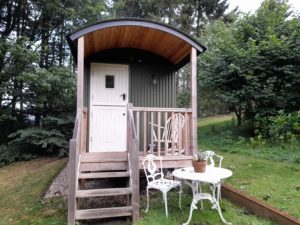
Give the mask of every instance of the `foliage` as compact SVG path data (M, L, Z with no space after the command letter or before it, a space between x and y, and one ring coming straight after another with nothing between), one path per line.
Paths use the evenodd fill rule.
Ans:
M47 130L43 128L35 127L30 128L20 129L16 131L16 132L9 135L9 138L13 138L13 139L9 144L14 146L17 145L27 145L28 148L35 146L35 147L39 147L51 152L59 152L59 155L63 156L67 153L68 143L67 138L58 130L53 129L51 130Z
M201 38L205 40L210 51L204 55L200 62L200 79L206 86L216 90L219 98L228 104L235 113L238 119L238 124L241 125L242 117L254 126L256 116L272 116L276 115L278 110L283 110L287 112L292 112L299 109L300 101L300 94L298 90L300 85L299 73L300 69L299 54L300 23L298 17L293 17L289 18L290 14L286 1L266 0L254 15L246 15L230 26L218 21L207 26Z
M274 116L266 117L258 117L257 116L255 125L256 129L256 134L261 138L274 140L272 141L276 142L282 142L280 143L296 141L297 136L299 139L300 135L300 111L296 113L291 114L287 114L283 111L279 111L278 115Z
M15 146L9 146L2 144L4 145L0 145L0 167L10 164L15 162L20 161L30 160L36 157L36 155L28 152L24 153L24 152L22 149Z
M176 98L177 104L176 102L177 107L182 108L180 107L187 108L190 106L191 92L186 90L182 90L184 91L179 92L177 96L177 100Z
M293 163L300 163L300 143L299 139L285 143L286 142L275 142L271 140L265 139L262 135L258 135L255 137L250 137L248 130L243 127L237 127L233 122L231 116L223 116L221 117L216 117L201 119L198 125L199 125L198 136L201 148L205 149L217 149L223 152L227 152L233 154L238 153L244 155L250 156L256 158L265 159L275 161Z
M113 0L111 9L115 17L133 17L153 19L154 20L163 22L176 27L189 33L195 33L197 36L204 25L208 21L215 20L219 18L225 17L235 12L236 10L232 12L225 15L225 11L228 9L229 5L227 0L213 0L209 1L189 0L172 0L174 1L162 0L159 1L155 0L144 0L140 1L132 0Z

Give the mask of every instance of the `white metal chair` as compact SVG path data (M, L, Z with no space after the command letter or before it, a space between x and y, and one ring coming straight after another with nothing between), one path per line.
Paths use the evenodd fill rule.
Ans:
M175 146L174 150L180 154L184 153L184 149L179 149L179 135L180 129L183 129L185 124L185 120L184 116L180 113L176 113L175 115L174 113L173 126L172 123L172 116L167 119L165 126L160 126L156 124L152 125L158 129L162 129L162 137L158 137L158 136L155 129L152 130L153 140L153 142L160 142L162 143L167 142L168 146L173 142ZM171 148L168 147L166 150L167 152L171 152Z
M162 170L162 158L160 157L155 156L152 154L148 154L145 158L142 162L142 163L147 181L147 205L146 212L148 211L149 205L149 189L155 189L161 191L163 194L163 199L165 206L165 211L167 218L168 216L167 193L168 192L172 189L178 187L179 187L179 206L181 211L181 200L182 186L180 181L165 179ZM155 160L159 162L160 168L158 168L156 162L155 164Z
M222 165L223 156L217 155L214 151L208 150L206 151L204 151L203 154L205 154L207 158L207 165L215 167L216 165L215 158L218 158L218 165L217 165L220 169ZM222 179L221 182L217 185L216 189L217 193L217 202L218 200L218 203L221 198L221 189ZM212 191L213 190L216 188L212 187Z

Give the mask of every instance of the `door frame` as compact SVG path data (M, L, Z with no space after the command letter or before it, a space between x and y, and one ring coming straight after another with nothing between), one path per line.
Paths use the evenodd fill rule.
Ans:
M125 93L127 97L126 99L127 101L124 106L126 109L129 102L130 96L129 97L130 89L129 91L130 85L130 65L128 64L107 63L95 62L91 62L90 64L90 68L89 77L90 77L88 85L89 85L88 90L89 88L89 94L88 92L89 99L88 103L89 107L88 120L88 152L90 152L91 144L91 128L90 124L92 121L91 122L92 104L92 74L94 71L95 67L107 66L114 67L122 67L127 68L127 93ZM125 142L126 150L124 151L127 151L127 114L126 116L126 121L125 138ZM123 106L116 104L107 104L109 105L104 105L107 106ZM117 151L109 151L112 152L119 152Z

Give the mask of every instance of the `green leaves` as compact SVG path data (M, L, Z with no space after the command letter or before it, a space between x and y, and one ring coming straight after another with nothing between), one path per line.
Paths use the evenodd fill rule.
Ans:
M238 118L243 118L249 121L255 121L255 116L272 116L276 115L278 110L284 110L288 112L299 110L300 102L300 89L299 74L300 69L299 52L294 51L300 49L300 21L298 17L290 18L289 8L286 1L270 0L266 0L255 14L242 17L235 23L229 26L221 22L216 22L208 25L203 33L202 39L205 40L209 50L200 61L200 76L205 85L213 88L218 92L218 96L229 105L231 105Z

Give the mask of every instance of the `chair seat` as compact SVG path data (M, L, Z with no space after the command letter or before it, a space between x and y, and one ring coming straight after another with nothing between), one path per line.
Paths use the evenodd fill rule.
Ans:
M180 181L176 181L167 179L157 179L159 180L154 180L150 182L149 181L148 187L151 188L157 189L159 190L168 191L172 189L173 188L177 187L181 185L181 183Z

